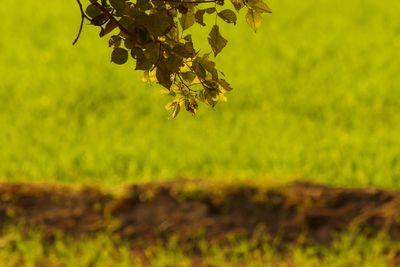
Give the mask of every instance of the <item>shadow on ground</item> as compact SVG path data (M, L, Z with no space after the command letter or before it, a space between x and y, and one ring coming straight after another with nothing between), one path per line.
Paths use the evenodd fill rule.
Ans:
M27 230L41 228L47 237L51 238L60 233L76 236L104 231L109 231L125 240L148 243L161 239L167 239L173 235L179 237L182 242L189 242L198 236L223 241L226 236L232 233L247 237L253 237L263 231L271 237L278 237L282 244L297 242L307 242L329 244L336 233L353 229L365 231L370 234L385 231L393 238L399 238L400 226L400 193L373 189L356 189L334 188L307 183L296 183L268 188L255 185L210 184L203 181L177 181L173 182L152 183L128 186L120 193L106 192L92 186L78 189L62 186L0 183L0 227L5 230L7 226L18 224Z

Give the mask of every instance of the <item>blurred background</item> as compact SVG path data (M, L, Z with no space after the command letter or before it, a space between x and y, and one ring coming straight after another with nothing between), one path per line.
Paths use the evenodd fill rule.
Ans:
M85 26L81 38L76 46L71 46L79 28L80 14L76 1L51 1L44 4L30 0L22 2L6 0L0 10L2 21L0 25L0 181L22 181L94 184L105 186L142 181L174 179L180 177L218 179L260 179L273 182L283 182L298 179L336 185L400 188L400 21L398 17L399 1L354 0L350 2L329 0L322 2L314 0L300 1L268 1L274 14L264 16L263 25L256 34L247 26L243 13L237 26L225 25L220 32L230 43L217 59L217 67L223 70L234 89L228 96L228 102L217 106L214 110L202 105L196 117L182 112L176 120L169 120L164 105L171 100L160 93L160 86L141 83L141 72L135 72L133 59L122 67L110 63L111 50L107 45L107 38L99 39L97 27ZM197 25L193 33L202 51L211 51L206 40L209 29Z

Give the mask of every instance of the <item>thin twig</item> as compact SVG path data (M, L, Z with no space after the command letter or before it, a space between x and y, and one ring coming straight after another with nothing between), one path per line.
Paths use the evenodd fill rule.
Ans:
M85 18L88 19L84 12L83 7L80 1L81 0L77 0L78 5L80 9L81 15L81 21L79 29L77 36L73 42L73 45L75 45L79 39L82 31Z
M180 74L178 73L177 75L183 85L191 92L195 92L197 91L192 89L189 87L190 86L186 84Z
M100 4L96 2L92 2L92 4L98 7L101 11L107 15L108 19L109 19L115 23L121 31L130 36L135 37L134 34L127 29L123 26L120 23L105 7Z
M200 82L203 86L204 88L206 86L202 80L196 73L192 66L191 66L185 62L184 63L190 70L196 74Z
M154 70L157 66L161 59L163 51L162 50L162 42L160 41L156 41L159 42L159 54L156 62L152 68L151 67L150 72Z

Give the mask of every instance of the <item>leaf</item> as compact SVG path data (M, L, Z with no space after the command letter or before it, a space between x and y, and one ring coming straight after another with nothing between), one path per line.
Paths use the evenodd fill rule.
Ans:
M194 114L196 113L198 106L198 105L195 99L191 98L186 98L184 102L186 110Z
M149 32L146 27L142 26L138 26L140 27L135 27L134 30L137 43L138 43L142 45L147 43L152 40L152 39Z
M192 38L191 34L187 35L182 38L188 42L192 42Z
M120 65L126 63L128 59L128 51L125 49L121 48L117 48L113 50L112 55L111 61L115 63Z
M125 4L125 0L109 0L110 3L113 8L118 11L122 11L125 7L126 3Z
M262 19L261 15L257 12L251 9L249 9L246 15L246 20L249 26L256 32L257 30L261 25L262 21Z
M217 56L227 44L227 40L221 36L218 25L214 25L209 35L208 40L209 43L214 53L214 56Z
M218 79L218 81L219 85L227 91L231 91L232 89L232 88L228 82L226 80L222 79Z
M135 59L137 60L139 57L143 56L143 50L141 48L137 47L133 47L131 50L131 56Z
M249 0L248 3L249 6L253 9L259 13L272 13L272 11L268 5L261 0Z
M216 12L216 8L215 7L212 7L205 9L205 12L208 14L212 14Z
M218 96L218 100L222 102L227 102L227 97L222 93L221 92Z
M204 22L204 15L206 11L204 10L197 10L195 14L195 21L199 24L203 26L207 26L206 25Z
M189 54L190 52L190 57L194 57L196 54L196 52L194 48L193 43L192 41L187 41L184 46L185 46L186 52L187 50Z
M145 0L137 0L135 6L137 8L144 11L149 10L153 7L152 6L150 2L151 1Z
M200 62L201 64L205 69L207 71L211 74L213 79L217 79L218 77L218 73L216 69L215 68L215 62L212 61L208 59L208 55L206 54L201 58Z
M136 65L135 70L149 70L152 68L153 64L152 60L149 58L149 54L147 53L143 53L138 55L136 61Z
M231 0L232 3L236 11L239 12L240 9L244 7L244 5L243 0Z
M168 89L170 89L171 85L172 85L171 76L171 72L164 68L160 66L161 67L157 67L156 72L156 77L158 81L158 83Z
M119 23L121 26L129 31L133 31L135 24L135 20L131 17L127 16L123 16L120 20L119 18Z
M88 0L86 14L91 24L101 27L100 38L106 35L110 37L109 44L112 49L111 61L116 64L125 64L131 55L136 65L136 70L144 70L143 81L158 83L165 93L174 98L167 108L172 118L175 118L182 109L195 113L200 102L204 103L213 107L218 103L226 100L225 94L232 89L229 83L223 79L223 73L217 69L211 53L216 56L224 49L228 42L221 34L219 25L211 25L207 38L212 51L206 54L194 49L194 39L184 31L191 28L195 24L206 25L209 20L219 18L225 22L236 25L238 18L237 12L245 6L250 10L246 16L247 23L256 31L261 23L261 13L270 12L269 8L263 1L269 0L230 0L234 5L227 8L216 7L223 4L225 0L215 0L214 4L207 8L194 0L183 1L128 0ZM209 19L208 14L216 16Z
M114 29L118 27L118 25L116 21L114 20L110 20L106 25L104 29L102 28L100 32L100 37L102 37L113 31Z
M196 73L195 73L191 71L186 71L188 72L183 72L181 75L182 78L187 82L189 83L187 84L191 84L196 77L197 77Z
M172 17L165 11L166 12L161 12L149 15L147 21L146 25L144 25L153 36L158 37L166 34L174 25L174 21Z
M176 118L179 113L180 109L180 105L178 104L176 105L175 106L175 107L171 115L172 118Z
M137 49L136 62L136 70L149 70L154 66L152 65L156 64L159 59L160 53L159 45L156 43L150 43L145 46L145 50L140 52ZM132 48L132 54L134 50Z
M155 37L159 36L163 34L163 31L167 31L163 22L157 20L161 19L161 15L158 19L156 14L149 15L144 12L140 11L139 11L135 13L133 27L135 32L137 36L138 42L143 44L150 40L152 35Z
M176 54L184 58L190 58L194 56L195 55L195 51L193 47L193 43L191 42L187 42L185 43L179 43L174 46L172 51Z
M131 38L127 38L124 40L124 44L127 49L133 49L135 46L135 40Z
M91 24L98 26L100 26L106 23L109 19L107 15L108 14L101 14L99 15L93 18L92 17Z
M180 103L175 100L173 101L168 103L165 107L167 111L171 112L170 117L171 119L176 118L176 117L179 113L180 109Z
M151 71L144 71L143 77L142 80L143 82L147 82L150 83L156 81L155 72L155 70ZM169 91L165 89L161 89L164 90L168 91L166 92L169 93Z
M114 46L116 48L120 46L121 44L122 39L121 37L117 35L113 35L113 37L112 35L109 41L109 47Z
M170 55L169 57L163 60L160 64L160 65L162 64L164 68L171 72L171 73L175 73L179 71L180 68L183 64L183 59L181 56L177 55Z
M85 13L90 17L93 18L98 16L102 14L102 13L101 9L97 6L93 4L90 4L86 9Z
M198 77L203 80L205 79L207 74L206 75L206 70L199 61L199 58L197 58L193 61L192 65L193 69Z
M195 16L192 12L188 12L184 14L183 13L179 20L183 31L191 27L195 22Z
M225 9L218 13L218 16L224 20L225 22L230 23L234 23L232 24L236 25L237 17L235 13L231 10L229 9Z

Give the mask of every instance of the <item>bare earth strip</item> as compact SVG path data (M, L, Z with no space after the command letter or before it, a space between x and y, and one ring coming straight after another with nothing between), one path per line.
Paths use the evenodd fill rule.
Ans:
M51 238L60 233L75 236L103 231L109 231L125 240L145 244L161 239L167 239L174 235L179 237L182 242L191 242L197 237L201 236L209 240L214 239L223 242L227 235L232 233L253 238L263 232L272 237L278 237L282 244L307 242L329 244L336 233L356 229L372 234L383 231L388 233L391 238L399 239L400 227L400 193L373 189L357 189L335 188L306 183L295 183L283 186L267 187L239 184L214 185L203 181L177 181L173 182L152 183L128 186L120 193L102 191L95 187L78 189L62 186L0 183L0 227L5 230L8 225L22 225L24 229L42 229L47 237Z

